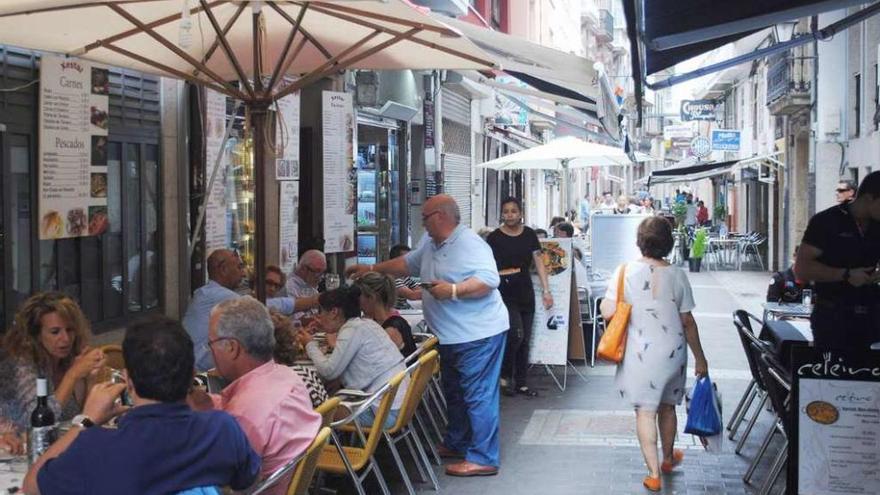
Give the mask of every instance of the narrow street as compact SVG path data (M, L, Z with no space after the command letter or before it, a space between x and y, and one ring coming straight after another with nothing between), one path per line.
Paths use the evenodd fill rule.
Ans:
M620 400L613 388L614 366L598 365L586 370L587 382L569 372L567 391L561 392L542 368L532 367L531 385L542 393L539 398L502 397L502 469L497 477L460 479L447 476L436 468L442 492L456 495L515 494L629 494L648 493L641 485L645 470L635 433L634 415L628 405ZM747 363L730 317L733 311L742 307L759 316L769 274L765 272L704 272L690 275L697 305L695 312L711 375L718 385L723 397L724 422L738 402L750 378ZM673 475L664 477L664 494L747 494L756 492L756 488L744 485L741 479L769 426L767 414L756 426L740 456L733 453L735 442L725 441L723 454L717 455L705 452L690 435L680 434L677 445L687 453L683 464ZM403 493L404 487L389 464L383 472L393 484L392 492ZM760 487L770 462L764 462L752 480ZM683 406L678 411L680 433L684 427L686 415ZM434 493L427 484L420 484L421 493ZM775 455L779 445L771 445L767 457Z

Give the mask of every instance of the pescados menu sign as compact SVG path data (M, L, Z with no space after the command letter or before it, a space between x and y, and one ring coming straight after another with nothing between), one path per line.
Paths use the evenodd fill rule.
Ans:
M808 495L880 494L880 352L865 351L861 352L816 349L811 347L794 347L792 351L792 369L793 373L792 400L794 407L789 456L789 493Z
M40 152L39 157L39 238L44 240L100 235L109 230L109 217L107 211L108 178L107 167L109 112L109 75L108 70L77 59L46 55L41 60L39 119Z

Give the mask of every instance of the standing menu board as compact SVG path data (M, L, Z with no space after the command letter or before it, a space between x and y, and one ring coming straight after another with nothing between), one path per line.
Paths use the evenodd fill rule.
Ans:
M355 200L356 170L354 160L355 127L353 106L351 95L347 93L324 91L322 105L323 149L324 225L325 253L349 252L354 250L354 238L356 205Z
M550 290L554 300L554 306L549 310L544 309L540 290L541 284L536 273L532 277L536 294L535 313L529 357L529 362L534 364L563 365L567 364L568 344L573 273L572 239L567 239L541 240L542 252L541 256L547 271Z
M226 126L227 97L221 93L206 89L206 99L204 133L206 145L205 161L206 165L206 181L210 180L218 156L220 156L220 161L215 178L208 193L208 200L205 206L205 245L207 254L213 250L228 247L229 241L228 236L226 187L229 170L229 155L222 148Z
M279 231L280 253L280 266L284 273L291 273L297 260L298 252L298 221L299 181L283 181L279 183L280 192L279 205Z
M77 59L47 55L41 58L39 116L39 235L40 240L70 238L104 234L109 228L109 218L107 210L107 193L108 187L107 164L109 116L109 70Z
M299 180L300 164L299 136L300 130L300 91L295 92L281 99L276 102L277 118L275 143L276 147L276 180Z
M792 352L792 404L796 404L789 447L789 492L801 495L831 495L880 494L880 352L853 352L821 350L811 347L793 347Z
M638 225L647 217L643 215L629 214L625 215L595 214L590 216L591 256L591 268L594 273L606 274L609 278L620 264L642 257L636 242Z

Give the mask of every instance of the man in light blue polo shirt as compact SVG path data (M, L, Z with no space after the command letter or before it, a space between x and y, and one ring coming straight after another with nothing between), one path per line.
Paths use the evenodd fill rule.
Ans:
M449 421L444 442L440 447L441 456L465 459L447 466L446 474L457 476L483 476L497 474L499 465L499 379L506 332L509 328L508 314L497 288L500 280L491 248L472 230L460 224L460 211L453 198L447 195L438 195L428 200L422 207L422 218L427 234L417 248L405 256L374 265L356 265L346 270L350 274L359 274L372 270L399 277L412 275L432 284L430 289L423 290L423 307L427 324L439 338L444 396L447 402Z

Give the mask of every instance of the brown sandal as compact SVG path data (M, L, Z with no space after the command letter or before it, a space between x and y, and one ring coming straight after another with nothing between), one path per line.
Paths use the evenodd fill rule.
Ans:
M653 492L658 492L662 489L661 478L657 477L646 476L643 481L644 487Z

